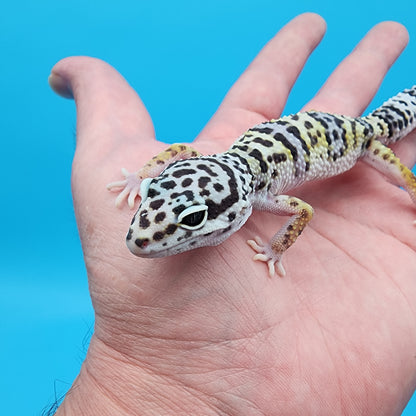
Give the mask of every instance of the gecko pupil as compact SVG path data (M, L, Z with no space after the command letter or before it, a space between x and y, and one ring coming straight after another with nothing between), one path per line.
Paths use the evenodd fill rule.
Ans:
M181 221L182 224L192 227L200 225L201 223L204 219L205 215L205 211L199 211L188 214Z

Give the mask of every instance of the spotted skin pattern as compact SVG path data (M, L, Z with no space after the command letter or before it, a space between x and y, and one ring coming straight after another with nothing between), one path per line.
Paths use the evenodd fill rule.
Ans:
M152 160L136 173L130 174L124 170L125 180L108 184L108 190L122 190L116 201L119 206L127 196L129 205L133 207L136 196L141 196L141 203L131 223L126 239L128 248L136 256L153 258L173 255L199 247L218 245L243 226L254 209L267 211L279 215L289 216L288 222L272 237L270 243L264 243L259 236L247 242L256 253L254 259L267 263L270 277L277 273L283 277L285 273L281 260L283 253L295 242L313 216L313 208L306 202L285 193L308 181L335 176L352 168L359 159L378 170L394 183L404 188L416 205L416 177L395 155L386 145L396 142L416 128L416 85L392 98L366 117L355 118L314 111L300 113L265 122L247 130L226 152L209 156L202 156L193 149L185 145L173 145Z

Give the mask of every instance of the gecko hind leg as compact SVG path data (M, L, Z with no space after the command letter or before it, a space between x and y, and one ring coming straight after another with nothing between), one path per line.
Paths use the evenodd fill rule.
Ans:
M362 157L362 161L371 166L384 175L393 183L404 188L408 193L413 202L416 204L416 177L408 167L401 163L400 159L396 156L392 150L377 140L372 140L368 146ZM416 221L414 223L416 226Z

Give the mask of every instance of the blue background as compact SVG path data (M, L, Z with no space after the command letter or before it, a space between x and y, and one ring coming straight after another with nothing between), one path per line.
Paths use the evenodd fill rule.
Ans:
M70 187L70 172L75 143L75 108L73 102L60 99L48 88L47 77L54 63L68 55L89 55L104 59L117 68L137 91L152 115L158 138L191 141L215 111L225 93L261 48L288 20L305 11L313 11L322 15L328 22L327 35L310 60L293 91L286 109L286 113L297 111L317 90L336 65L373 25L383 20L396 20L407 26L411 36L410 44L386 78L371 107L416 82L415 64L416 60L416 3L412 0L396 2L384 6L378 1L349 1L344 4L332 1L305 1L287 2L267 0L212 0L208 2L184 1L87 1L18 0L3 5L0 17L0 46L1 54L0 77L0 129L2 140L0 155L1 194L0 273L0 366L0 398L2 414L40 414L70 387L84 358L94 321L88 291L87 280L73 211ZM416 397L403 414L416 415ZM180 128L186 122L187 130Z

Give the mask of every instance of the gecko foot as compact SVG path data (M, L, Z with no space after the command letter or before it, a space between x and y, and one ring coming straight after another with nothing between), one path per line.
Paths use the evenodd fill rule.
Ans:
M128 206L132 209L134 207L134 203L137 196L139 196L140 186L142 179L138 177L136 173L129 173L126 169L122 168L122 173L125 178L124 180L111 182L107 185L107 189L114 192L120 192L116 199L115 202L116 207L120 208L127 197ZM123 188L120 191L119 188Z
M264 244L260 237L256 236L253 240L248 240L247 243L252 249L258 253L253 258L253 260L266 262L268 267L270 277L274 277L276 270L275 263L277 263L277 274L284 278L286 273L283 266L281 262L282 253L278 253L274 252L269 244Z

